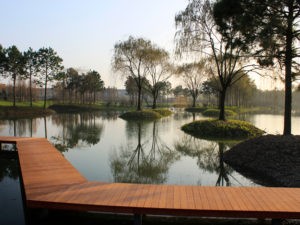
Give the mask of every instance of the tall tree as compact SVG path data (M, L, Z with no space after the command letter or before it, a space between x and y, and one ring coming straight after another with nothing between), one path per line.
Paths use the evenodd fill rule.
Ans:
M63 61L52 48L48 47L50 48L40 48L37 53L38 55L38 64L40 68L39 78L36 82L41 86L44 86L44 109L46 108L47 96L47 92L48 82L51 82L55 77L57 73L61 71L63 67L61 63Z
M3 65L4 71L3 70L5 78L6 77L10 77L13 81L13 106L17 105L16 104L16 81L18 77L19 76L24 75L24 59L22 54L14 44L13 46L12 46L5 50L5 57Z
M135 38L131 36L128 39L128 40L115 44L114 49L114 53L112 65L115 70L121 72L125 76L132 76L136 84L138 90L138 94L137 109L139 111L143 108L141 107L142 93L142 88L146 77L149 72L147 64L148 54L152 49L152 45L150 41L142 38Z
M88 89L93 95L93 103L96 103L96 93L104 89L104 82L101 78L101 76L97 71L93 70L91 71L89 71L86 76L87 76L88 85Z
M132 105L133 106L136 102L136 97L138 93L138 90L136 86L136 82L135 82L133 77L132 76L128 76L125 82L125 87L126 91L130 98L130 105Z
M157 99L159 95L163 90L165 86L167 80L171 77L172 73L172 67L169 61L169 54L165 50L155 46L152 46L152 49L148 52L147 59L147 65L149 72L148 79L149 83L146 87L151 95L153 100L152 104L152 108L155 109L156 107Z
M285 92L284 130L283 135L291 135L291 121L292 99L292 81L300 74L299 65L300 50L299 46L300 34L300 5L299 0L268 0L264 1L256 0L221 0L216 6L216 18L222 32L225 33L230 24L233 30L236 30L245 41L252 44L252 53L261 65L265 66L280 67L284 72Z
M0 74L3 74L5 65L6 63L6 59L5 50L1 44L0 45Z
M69 92L69 100L71 104L72 102L72 98L73 96L76 102L77 97L77 93L80 85L80 78L79 74L77 70L73 68L68 68L66 74L67 78L66 79L66 86Z
M65 103L65 91L67 87L66 88L67 82L67 73L64 71L62 71L57 74L56 73L55 80L58 81L55 87L61 90L61 94L62 102Z
M216 1L204 0L190 0L185 10L178 13L175 17L176 26L178 30L176 34L177 53L188 52L198 53L201 56L206 55L212 59L211 72L219 81L221 85L219 96L219 107L220 109L219 120L225 120L225 99L227 90L233 83L239 80L234 78L243 70L245 75L247 71L251 71L255 68L253 64L241 64L242 55L241 54L242 50L245 46L244 42L237 42L236 37L240 34L236 33L231 33L231 36L225 36L221 33L219 31L213 16L213 7Z
M32 80L33 76L37 75L39 68L38 61L37 52L36 52L32 50L34 49L30 48L22 55L24 56L24 60L25 78L28 78L29 80L29 89L30 105L32 108L32 102L33 98L32 91Z
M197 99L200 94L201 88L202 83L205 77L207 77L205 69L205 60L200 61L202 62L197 63L185 64L179 67L178 66L177 72L181 77L187 88L189 93L193 100L192 105L192 107L196 107L196 103Z

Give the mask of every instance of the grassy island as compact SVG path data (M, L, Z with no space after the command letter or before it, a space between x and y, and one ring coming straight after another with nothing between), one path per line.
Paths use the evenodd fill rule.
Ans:
M205 116L210 117L218 117L220 113L220 110L218 109L208 109L204 111L201 113ZM225 109L225 116L228 117L236 116L237 115L234 111L227 109Z
M234 120L220 121L222 120L199 120L182 126L182 130L187 133L197 137L205 138L210 139L243 139L260 136L265 132L261 130L249 123L244 121Z
M120 116L122 119L129 120L153 120L168 116L172 114L172 112L168 109L147 109L145 110L137 111L133 111L127 112L123 114Z

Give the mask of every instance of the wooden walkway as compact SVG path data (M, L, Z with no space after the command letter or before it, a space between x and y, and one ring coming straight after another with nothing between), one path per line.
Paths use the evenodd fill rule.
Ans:
M195 186L161 185L135 184L91 182L87 180L49 143L47 139L41 138L28 138L0 137L0 143L15 143L17 147L26 199L27 207L32 208L63 209L86 211L93 211L123 213L131 213L137 215L147 214L162 215L220 217L245 218L289 218L300 219L300 188L277 188L255 187L211 187Z

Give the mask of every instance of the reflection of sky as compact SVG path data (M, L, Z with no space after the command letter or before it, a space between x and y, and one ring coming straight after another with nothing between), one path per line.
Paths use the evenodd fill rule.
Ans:
M258 115L254 115L249 118L251 122L259 128L266 131L267 133L272 134L282 134L283 132L284 119L283 116L279 115L264 114L260 114ZM300 135L300 125L299 127L300 121L300 117L292 117L292 133L295 135Z
M138 142L138 134L135 125L128 125L126 121L118 118L113 119L97 116L92 122L102 127L98 144L93 145L85 143L81 141L73 148L63 153L68 160L86 177L90 180L113 181L112 172L110 166L111 157L115 152L119 153L120 149L130 146L134 149ZM202 169L197 165L197 157L185 156L180 153L180 159L170 164L166 176L169 184L215 185L219 174L216 172L209 172ZM157 139L159 144L167 145L170 149L175 151L175 142L181 142L186 135L179 129L182 125L192 121L192 115L180 111L180 113L157 121L156 126L158 136ZM248 120L255 124L258 127L265 130L270 133L282 133L283 117L271 115L251 115ZM59 115L51 116L46 119L47 129L47 137L51 142L51 137L57 137L62 139L63 133L67 131L68 124L63 125L59 119ZM153 138L153 122L142 125L141 143L145 145L146 150L151 146ZM45 137L44 118L38 118L33 121L33 136L38 137ZM30 136L30 120L16 121L17 129L16 127L17 135L26 136ZM229 178L233 185L252 185L251 181L244 178L234 171ZM0 128L0 135L5 136L12 136L14 131L12 122L2 121ZM300 117L293 118L293 129L294 133L300 134L300 127L296 126L300 121ZM199 146L207 146L210 142L201 140ZM129 129L133 129L131 135L127 134ZM197 119L201 119L198 113ZM82 119L81 123L86 123ZM87 123L91 123L90 119Z
M0 224L15 225L21 225L25 224L23 214L22 201L20 189L19 180L15 180L11 178L7 177L5 177L0 183Z

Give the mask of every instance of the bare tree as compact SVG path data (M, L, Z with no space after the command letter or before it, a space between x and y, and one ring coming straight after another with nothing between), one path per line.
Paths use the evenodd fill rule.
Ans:
M141 102L142 88L146 77L148 73L147 59L149 51L152 49L151 42L147 40L140 38L135 38L131 36L128 39L128 40L115 44L114 49L114 54L112 64L114 70L121 72L125 76L132 76L135 82L138 89L138 93L137 110L140 111L141 109Z
M197 99L201 92L201 89L202 83L205 77L207 77L205 69L205 60L201 60L201 62L197 63L195 63L185 64L179 67L178 66L177 72L181 77L184 83L187 88L189 93L193 100L192 107L196 107L196 103Z

